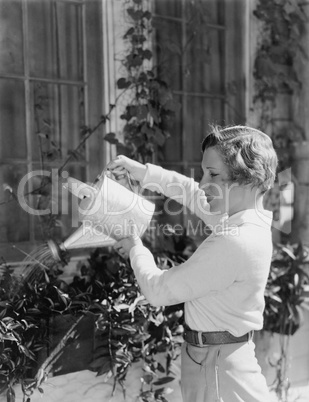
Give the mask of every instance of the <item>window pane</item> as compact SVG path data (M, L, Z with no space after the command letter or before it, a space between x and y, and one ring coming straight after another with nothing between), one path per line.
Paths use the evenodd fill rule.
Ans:
M59 208L61 216L62 227L57 229L56 235L58 239L62 239L66 238L80 226L80 222L78 220L78 205L79 199L66 190L60 185L59 188ZM81 166L75 165L68 165L64 171L62 180L66 180L66 173L70 177L75 178L81 181L86 182L86 168Z
M189 92L196 92L219 93L223 93L224 89L224 79L223 74L224 70L223 65L223 57L222 50L224 31L202 27L198 27L200 28L195 32L194 37L191 41L190 38L192 32L188 31L187 34L188 45L185 56L186 63L185 70L185 90Z
M83 110L84 101L83 88L61 85L60 88L61 103L60 114L61 128L60 132L61 140L61 148L63 152L63 157L66 157L70 151L75 149L78 145L82 137L81 128L84 124L84 108ZM80 150L78 155L75 156L77 160L85 159L84 150Z
M31 83L31 90L32 122L33 125L32 130L33 134L32 136L33 160L42 160L44 163L60 159L59 142L59 111L57 107L58 98L57 85L48 84L40 82Z
M26 132L25 125L24 83L20 81L8 79L6 80L0 78L0 108L1 112L0 127L1 138L0 151L1 158L26 158Z
M75 178L82 181L86 181L86 174L85 167L77 166L66 166L62 176L58 177L58 169L45 166L44 172L44 176L40 174L40 165L35 165L34 169L37 173L32 177L32 187L35 189L41 189L41 191L33 197L33 204L35 208L45 213L40 216L33 216L34 222L34 234L35 240L44 240L53 239L60 241L65 238L80 225L77 212L78 199L69 192L63 188L62 184L66 181L68 176ZM44 179L50 179L46 181L44 187Z
M174 122L170 131L171 136L167 140L163 147L162 152L162 156L160 159L160 153L158 154L159 158L158 162L166 161L169 162L174 161L178 161L182 159L182 130L181 109L175 117ZM180 103L181 101L180 96L174 96L175 101Z
M155 4L154 8L155 14L160 16L182 18L189 22L198 18L204 22L209 22L213 23L220 24L222 19L222 10L224 6L224 0L179 0L155 0ZM182 2L184 5L184 12L182 12Z
M181 110L177 115L171 131L171 137L167 139L162 151L163 155L162 160L168 162L178 161L195 162L200 162L201 158L201 144L211 124L224 124L223 105L222 100L193 96L185 96L185 103L182 107L186 114L183 121L184 127L184 148L182 142L182 125ZM180 102L180 97L175 96L175 100Z
M29 40L29 52L30 74L34 76L50 78L57 76L57 67L56 62L57 58L56 49L56 37L53 25L53 3L49 0L39 1L27 1L28 13L28 24L29 30L28 34Z
M30 72L34 77L60 78L63 79L78 80L82 79L82 35L81 6L72 4L54 3L49 0L43 1L32 1L28 2L29 27L29 50Z
M219 100L189 96L186 105L187 115L191 117L184 120L185 143L184 152L184 160L191 162L201 162L201 145L204 137L209 130L209 124L223 124L223 118L222 102Z
M57 3L57 23L56 30L58 39L59 73L59 78L64 79L68 79L81 80L83 76L83 65L82 44L83 46L82 33L81 6L71 5L61 3Z
M33 141L32 141L34 160L42 160L45 164L54 161L58 161L60 166L61 161L67 157L69 151L73 150L79 143L81 138L80 127L84 124L83 105L83 89L76 86L48 84L40 82L36 82L31 84L31 92L33 108ZM78 158L84 158L84 154L80 155L74 155Z
M181 57L182 51L182 41L181 23L163 20L158 18L159 19L155 19L156 37L156 53L158 69L160 77L165 81L175 90L181 90L182 86L182 67L181 65L182 61Z
M185 17L188 22L195 23L195 26L202 24L208 23L217 24L222 24L222 19L224 7L224 0L195 0L187 1L185 0Z
M155 0L155 13L159 15L177 17L181 17L182 4L182 0Z
M15 243L29 241L29 215L20 206L15 196L11 196L11 190L16 195L20 180L26 175L26 168L21 165L2 165L0 168L0 182L4 185L0 187L0 242ZM25 188L25 193L27 192L27 188Z
M0 22L1 20L0 29L0 73L8 73L23 74L23 46L22 15L21 0L0 0Z

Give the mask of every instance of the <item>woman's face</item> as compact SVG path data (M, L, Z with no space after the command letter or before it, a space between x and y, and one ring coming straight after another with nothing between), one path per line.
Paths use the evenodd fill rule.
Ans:
M198 187L204 191L210 206L210 212L215 213L226 213L231 214L235 212L243 202L245 197L246 188L230 180L228 168L224 163L222 158L216 147L212 147L205 150L203 155L202 164L203 176Z

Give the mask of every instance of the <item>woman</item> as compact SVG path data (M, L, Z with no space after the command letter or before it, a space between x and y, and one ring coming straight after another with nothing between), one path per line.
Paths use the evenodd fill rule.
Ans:
M170 197L183 197L182 202L212 227L212 233L185 263L167 270L159 270L150 251L144 247L137 234L117 242L116 248L121 254L130 256L131 264L142 291L151 304L158 306L185 302L185 328L182 352L181 386L184 402L266 402L270 400L267 386L256 359L252 340L253 330L260 330L263 325L264 291L269 271L272 252L271 226L272 213L263 209L263 195L273 185L277 164L277 157L269 137L260 131L243 125L224 128L215 127L204 140L202 146L203 156L202 161L203 177L199 185L186 177L150 164L143 165L119 155L108 167L118 177L126 170L145 187L161 192Z

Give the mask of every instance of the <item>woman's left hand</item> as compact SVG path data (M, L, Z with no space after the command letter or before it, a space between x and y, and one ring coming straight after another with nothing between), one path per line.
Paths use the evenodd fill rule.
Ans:
M124 238L119 241L114 245L114 249L124 258L128 258L131 250L134 246L139 245L143 245L143 244L140 238L137 233L137 229L135 224L132 221L130 224L130 236Z

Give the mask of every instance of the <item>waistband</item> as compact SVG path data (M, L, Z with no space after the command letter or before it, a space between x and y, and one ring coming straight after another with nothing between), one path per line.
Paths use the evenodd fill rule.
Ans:
M251 331L239 337L236 337L227 331L223 331L205 332L192 330L186 325L184 325L184 331L183 336L185 341L193 345L202 347L208 345L218 345L223 344L236 343L247 342L253 338L254 331Z

